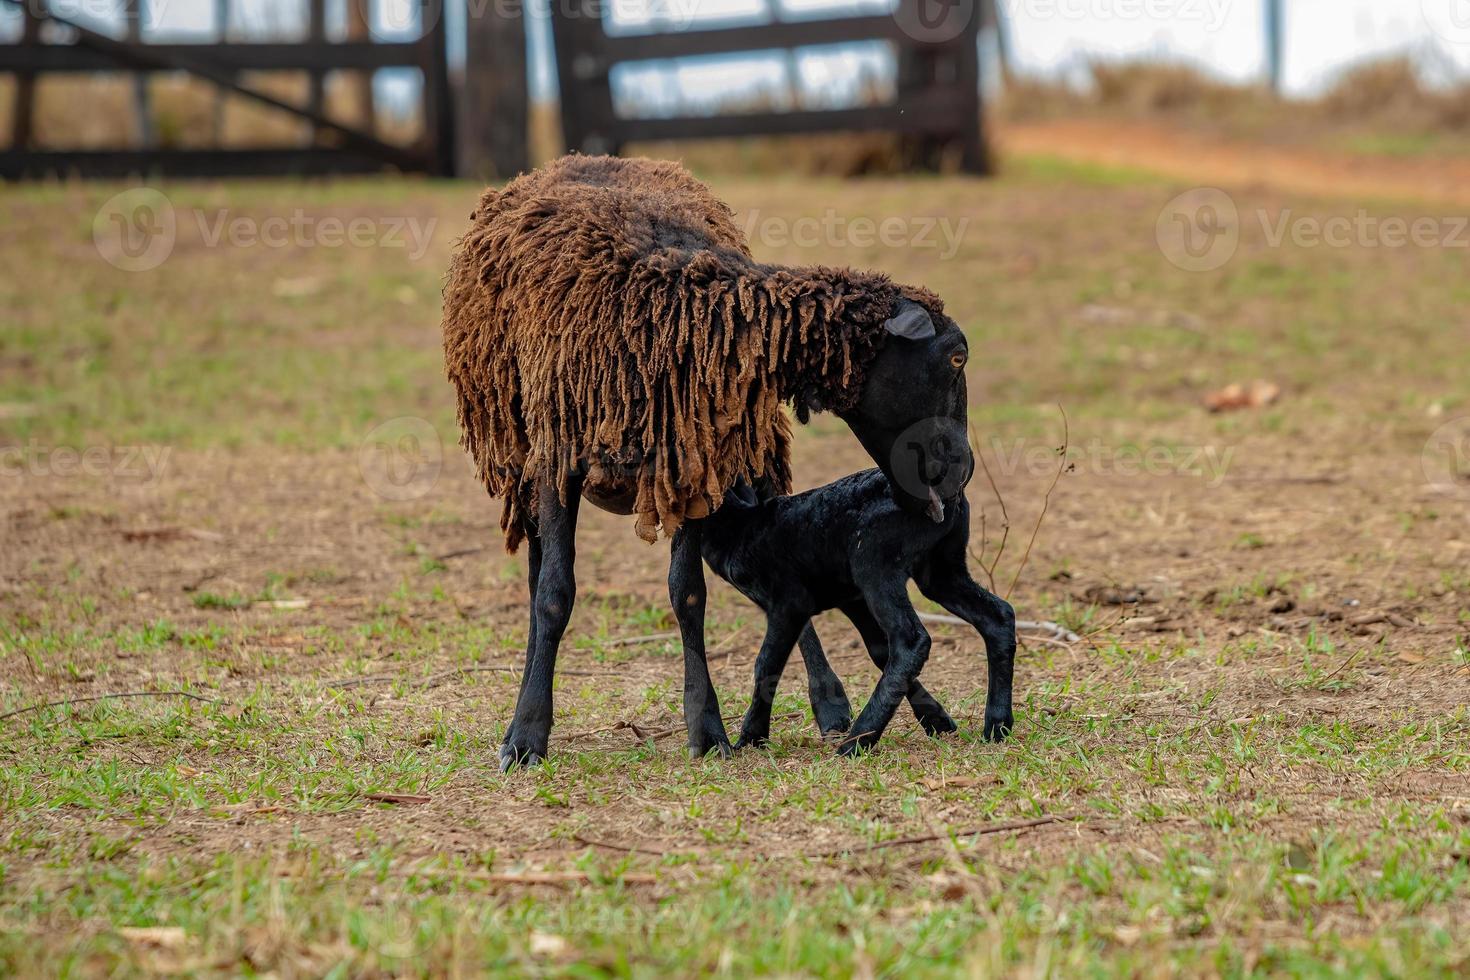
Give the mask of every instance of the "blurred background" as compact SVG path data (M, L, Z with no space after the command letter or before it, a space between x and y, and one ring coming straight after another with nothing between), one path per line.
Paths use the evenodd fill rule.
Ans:
M11 176L53 173L302 173L391 168L478 177L505 176L567 148L597 153L649 142L738 139L707 153L706 166L778 165L841 173L918 168L989 171L989 149L1009 123L1082 116L1150 116L1275 140L1319 140L1389 153L1453 146L1470 119L1470 14L1454 0L823 0L528 0L259 0L0 0L0 132L8 141L2 171ZM773 147L748 138L790 136Z
M534 0L0 0L0 724L0 976L168 974L747 976L1079 976L1465 976L1470 955L1470 249L1470 1L1456 0ZM972 574L1027 618L1071 631L1021 634L1014 741L983 744L984 658L974 631L935 621L923 681L960 721L955 737L932 741L905 716L859 769L837 764L812 731L797 664L780 692L773 748L717 764L683 757L682 645L669 610L666 551L637 543L628 520L583 507L577 538L578 603L560 653L550 765L504 778L494 760L517 694L527 628L526 557L502 553L497 513L463 456L439 330L444 273L484 186L568 149L680 158L732 208L758 262L871 268L934 291L969 338L969 415L982 467L970 485ZM706 613L712 674L727 711L743 710L763 617L737 593L713 581ZM795 431L793 479L802 490L872 465L841 420L824 413ZM876 679L856 632L829 614L817 626L856 703Z

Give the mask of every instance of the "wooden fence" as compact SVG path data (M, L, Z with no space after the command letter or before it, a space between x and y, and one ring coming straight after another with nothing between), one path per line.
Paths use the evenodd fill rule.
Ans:
M442 0L422 0L422 36L413 41L380 42L366 38L367 0L352 1L359 37L329 42L324 31L324 0L310 0L308 38L291 42L146 43L137 27L136 0L132 0L126 37L113 37L46 10L45 0L2 0L24 10L24 26L19 42L0 45L0 70L16 78L11 144L0 152L0 178L11 179L56 175L111 177L139 174L198 176L310 174L392 168L442 175L454 173L454 129ZM152 73L177 72L201 79L225 91L306 121L314 132L312 142L286 146L173 148L154 145L145 85L135 87L135 146L96 149L36 147L34 139L35 81L46 73L125 71L139 81ZM330 71L357 72L366 80L379 68L417 68L422 72L423 136L411 145L392 144L374 135L370 94L365 107L370 117L355 125L327 116L323 108L323 76ZM312 78L307 103L300 106L241 81L241 72L305 72ZM65 37L60 43L43 40L43 24L54 24ZM227 3L216 6L228 15Z
M783 21L757 25L616 36L607 34L599 13L605 0L551 0L563 133L568 148L590 153L616 153L632 141L793 134L839 131L887 131L907 136L923 163L933 163L937 156L956 149L963 170L980 173L990 170L982 131L977 38L983 5L977 0L899 0L894 13L817 20ZM784 50L863 41L886 41L893 46L898 62L896 98L883 106L656 117L619 117L614 110L610 74L617 64L672 58Z

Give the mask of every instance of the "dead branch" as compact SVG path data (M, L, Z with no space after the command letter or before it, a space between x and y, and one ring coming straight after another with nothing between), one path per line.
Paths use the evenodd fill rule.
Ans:
M1017 631L1043 635L1034 638L1041 639L1050 639L1067 644L1080 642L1082 637L1057 623L1049 621L1038 621L1018 620L1015 625ZM919 613L920 621L933 624L965 626L967 622L961 618L945 614Z
M577 842L587 846L622 852L647 855L660 858L666 857L669 852L628 844L613 843L590 839L577 833L572 838Z
M478 554L489 549L483 546L458 549L434 556L434 561L443 562L453 559Z
M951 838L976 837L1024 830L1056 823L1073 822L1083 819L1078 813L1056 816L1046 816L1027 820L990 824L982 827L952 832L942 832L917 835L880 842L856 848L844 847L808 856L818 858L832 857L847 853L864 853L891 848L927 843Z
M165 691L150 690L142 691L121 692L68 699L30 705L0 715L0 721L26 713L43 709L112 699L146 697L180 697L210 704L219 704L224 702L183 691Z
M601 644L604 648L637 645L679 638L679 634L675 632L660 633L616 639Z
M1062 417L1064 431L1062 444L1058 450L1059 460L1058 468L1043 498L1043 504L1024 554L1005 596L1008 600L1027 564L1036 539L1049 508L1050 499L1062 475L1069 467L1067 456L1069 448L1069 421L1064 407L1057 405Z
M521 668L513 665L465 665L434 673L414 686L420 689L429 689L439 686L445 681L459 675L486 672L520 673ZM396 674L392 675L374 675L352 678L346 678L324 682L324 686L339 689L347 689L379 683L389 683L409 680L405 675ZM589 676L612 677L621 675L612 671L596 671L569 669L557 670L557 676Z
M989 581L992 592L996 592L995 571L1004 553L1008 539L1010 527L1010 521L1005 501L990 470L984 454L975 437L973 427L970 427L970 435L973 454L979 459L993 493L997 500L1001 509L1003 524L1002 536L993 561L988 566L984 559L984 549L988 543L988 534L984 531L985 511L982 507L982 542L980 555L971 555L986 573Z

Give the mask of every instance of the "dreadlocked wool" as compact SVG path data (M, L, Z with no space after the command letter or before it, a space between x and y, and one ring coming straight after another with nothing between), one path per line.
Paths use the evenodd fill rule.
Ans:
M803 423L811 411L848 409L860 394L864 372L888 335L881 329L903 295L942 315L939 299L926 291L897 286L883 275L820 267L790 268L755 263L730 209L676 163L573 155L484 193L452 261L445 289L443 325L447 374L458 390L462 441L489 492L505 501L500 525L512 553L534 524L536 491L554 486L564 502L572 475L582 473L588 497L630 501L638 535L649 542L713 511L739 476L788 493L790 424L780 405L790 403Z

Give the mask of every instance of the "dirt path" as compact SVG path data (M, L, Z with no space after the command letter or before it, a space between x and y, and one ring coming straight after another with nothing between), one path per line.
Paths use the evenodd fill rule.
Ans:
M1443 158L1397 158L1339 153L1323 150L1242 143L1154 124L1101 119L1011 123L1002 128L999 138L1003 151L1140 169L1200 184L1259 185L1282 192L1397 201L1437 201L1470 206L1470 160Z

